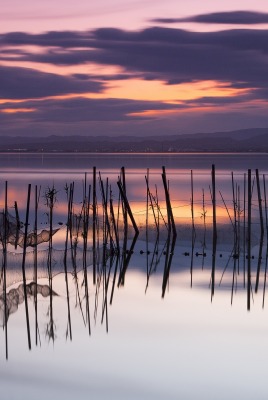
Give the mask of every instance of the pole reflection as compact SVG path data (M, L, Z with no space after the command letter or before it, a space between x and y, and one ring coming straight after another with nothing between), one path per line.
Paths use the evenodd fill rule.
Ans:
M45 188L43 198L40 185L32 194L29 184L25 208L19 209L17 200L13 205L9 204L8 183L5 184L4 208L0 215L0 234L2 258L1 278L2 292L0 296L0 322L5 331L6 358L8 358L8 324L10 317L18 312L20 306L24 301L28 346L31 350L32 312L27 304L32 300L34 305L35 345L41 345L43 332L46 339L54 343L57 338L57 317L54 304L57 297L65 301L66 339L72 340L74 332L72 313L77 309L89 336L99 320L109 332L109 311L115 296L125 284L129 270L136 269L144 273L144 285L146 294L153 275L163 276L160 294L164 299L167 293L170 279L181 272L189 271L189 283L192 288L200 283L193 278L196 271L211 271L206 288L210 288L211 301L217 290L229 290L232 304L236 290L244 290L249 310L253 295L252 286L255 282L255 297L259 286L263 285L262 297L264 306L267 265L267 249L264 245L268 233L265 175L262 186L256 169L257 190L252 183L251 170L236 182L232 172L230 182L232 199L224 198L213 165L212 170L212 187L207 183L207 197L205 188L198 192L194 185L194 172L189 173L190 185L189 202L181 209L173 195L172 184L168 178L168 173L163 166L161 178L156 184L149 176L149 169L143 182L146 197L143 202L132 199L128 188L126 171L123 167L115 184L94 169L91 180L86 173L82 185L82 197L77 196L75 181L65 185L65 205L60 204L58 209L67 211L60 221L57 206L62 201L55 186ZM45 329L41 333L40 324L43 317L40 313L40 303L45 301L47 306ZM43 209L40 205L42 198L46 208L47 229L41 228ZM64 294L54 283L57 276L64 282ZM242 274L239 260L243 260L244 269ZM265 271L261 270L265 259ZM247 276L245 270L247 258ZM263 206L262 197L266 200Z

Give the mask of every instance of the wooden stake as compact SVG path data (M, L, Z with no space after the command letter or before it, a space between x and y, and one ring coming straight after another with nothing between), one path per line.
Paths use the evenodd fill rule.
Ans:
M215 177L215 166L213 163L212 168L212 196L213 216L213 239L212 260L212 264L211 285L211 301L213 297L214 296L215 278L215 268L216 256L217 236L216 213L216 198Z
M24 293L25 308L26 316L27 333L28 339L28 345L30 351L31 349L31 343L30 328L29 319L28 304L27 293L26 282L25 263L26 259L27 241L28 232L29 214L30 203L31 191L31 184L29 184L28 187L27 203L26 212L25 230L24 235L23 255L22 264L23 285Z
M259 213L260 223L261 231L260 244L259 248L259 252L256 277L255 289L255 293L257 293L258 289L260 272L261 264L262 252L264 237L264 224L263 217L262 206L261 191L260 187L259 172L257 168L256 170L256 174L257 192L258 197Z
M95 286L96 282L96 168L94 165L93 170L93 283Z
M251 202L252 198L251 181L251 169L249 169L248 172L248 231L247 254L248 258L247 269L247 309L249 312L250 308L250 304L251 286Z
M8 339L7 322L9 313L7 307L7 299L6 284L6 280L7 258L7 253L8 231L8 205L7 207L8 201L8 183L6 180L5 185L5 193L4 214L4 227L3 248L3 280L4 302L4 310L5 316L4 320L5 334L5 344L6 360L8 360Z

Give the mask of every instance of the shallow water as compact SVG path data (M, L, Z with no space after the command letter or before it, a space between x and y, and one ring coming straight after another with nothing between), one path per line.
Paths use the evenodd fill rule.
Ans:
M243 207L244 175L249 168L259 168L261 177L268 172L268 155L221 155L217 154L195 155L47 155L5 154L1 159L1 208L4 203L5 181L8 181L8 211L14 215L13 204L17 201L22 220L24 220L27 184L41 185L38 229L48 229L47 211L42 194L54 184L58 191L53 226L60 229L53 237L52 287L54 296L37 294L37 315L35 311L34 293L28 293L31 351L29 351L24 297L13 307L8 319L7 331L1 329L0 340L1 391L5 399L17 399L24 391L28 398L86 399L90 396L95 399L186 399L267 398L266 372L268 323L266 303L262 308L265 272L266 236L262 253L260 282L258 293L254 293L259 251L259 220L256 184L253 185L253 236L251 249L252 287L251 310L247 311L247 262L243 248L243 212L241 212L241 256L238 263L231 257L233 244L233 230L219 191L223 196L233 218L231 171L234 172L236 191L240 193L241 211ZM114 205L118 198L117 180L121 166L126 166L126 183L128 198L140 231L123 280L118 287L120 266L119 262L111 305L112 286L116 263L108 253L106 263L100 258L96 284L93 286L92 241L90 232L88 246L87 271L90 330L87 315L87 299L84 282L85 278L82 257L78 257L75 272L70 257L66 274L61 260L64 250L66 215L66 194L64 188L66 183L75 182L75 206L79 211L83 197L83 181L87 171L87 182L91 185L93 165L100 171L104 182L107 176L112 186ZM167 237L167 230L162 225L156 255L155 248L157 238L152 211L148 211L148 230L146 234L146 187L144 177L150 167L149 178L150 188L153 193L157 184L160 205L165 219L167 219L161 173L161 166L165 164L178 235L172 256L166 289L163 297L163 283L169 254L164 254ZM212 236L211 222L212 212L210 192L212 163L216 164L217 212L219 233L216 256L215 293L211 298ZM21 264L22 250L8 245L7 270L7 294L18 292L22 281ZM39 254L38 285L49 285L46 264L48 243L42 243ZM190 172L192 168L194 185L194 220L197 236L192 250L191 189ZM33 249L28 249L26 268L27 285L33 280ZM204 228L202 216L202 192L203 188L207 214L206 245L204 249ZM127 249L131 246L134 232L130 229ZM32 200L31 207L30 230L34 221ZM5 361L6 351L6 331L8 340L8 361ZM102 234L98 252L103 255ZM77 247L82 248L81 236ZM37 347L35 342L37 326Z

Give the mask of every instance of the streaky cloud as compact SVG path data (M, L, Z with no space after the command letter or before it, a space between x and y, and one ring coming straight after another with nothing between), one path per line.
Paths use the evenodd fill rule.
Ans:
M72 93L80 93L91 92L96 93L100 92L103 86L100 82L97 82L93 79L85 81L72 76L64 76L56 74L41 72L30 68L14 67L0 66L0 97L4 99L16 99L39 98L51 96L62 95Z
M66 48L79 47L88 47L90 43L91 33L87 31L83 32L71 31L50 31L44 33L36 34L32 34L24 32L11 32L3 34L0 34L0 46L6 46L31 45L35 45L43 47L49 47L47 46L56 47Z
M111 98L103 99L94 99L78 97L79 98L72 98L60 99L54 98L42 100L27 100L23 102L23 107L37 110L31 116L31 120L37 122L44 122L48 121L52 122L73 122L78 123L88 121L123 121L136 120L145 117L133 116L135 114L153 110L155 111L174 110L181 108L187 108L187 105L168 104L158 101L142 101L127 99L115 99ZM0 105L0 120L4 121L10 118L29 119L29 115L16 115L15 111L21 109L21 103L14 103L9 102ZM5 114L1 114L6 108L15 110L11 117ZM146 117L148 119L152 117Z
M151 20L157 23L163 23L168 24L189 22L209 24L228 24L243 25L247 25L268 24L268 13L264 13L251 11L245 11L241 10L239 11L221 12L217 12L205 14L196 15L184 18L159 18Z
M111 28L103 28L94 30L90 32L49 32L42 34L27 34L9 33L0 37L0 46L6 51L1 53L0 60L6 61L48 64L58 66L68 66L85 65L93 63L110 67L119 67L120 73L103 75L96 73L95 77L85 73L79 73L68 76L41 73L36 70L29 70L22 68L1 67L0 86L0 95L7 98L40 97L51 95L68 93L99 92L103 89L108 81L137 78L147 80L160 80L170 85L195 82L204 80L217 81L235 88L246 88L254 90L257 98L259 93L257 89L268 88L267 60L268 52L268 30L248 29L235 29L213 32L193 32L175 28L157 27L158 26L138 31L128 31ZM32 51L24 45L34 44L43 50L39 52Z

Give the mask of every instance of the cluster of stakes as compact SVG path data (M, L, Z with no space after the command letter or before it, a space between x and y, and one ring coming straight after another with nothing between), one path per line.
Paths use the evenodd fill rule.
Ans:
M55 337L55 324L53 316L53 302L57 293L53 288L53 277L60 272L65 276L67 307L67 326L66 335L72 339L72 329L69 284L70 275L75 282L76 288L76 300L90 335L91 322L89 295L89 271L92 276L92 284L95 292L94 317L96 321L98 308L101 307L101 321L105 323L108 332L108 304L112 304L115 288L124 285L126 274L133 254L146 256L146 291L148 287L150 276L155 273L162 259L162 297L164 297L168 284L172 263L180 242L180 227L174 215L167 176L165 167L162 167L162 180L165 203L165 207L160 207L157 185L151 191L149 179L149 169L145 175L146 193L145 223L141 227L137 222L128 197L125 168L121 168L116 187L117 203L115 205L112 187L107 177L104 181L94 166L90 181L86 172L83 184L83 198L79 204L74 201L74 181L66 186L66 221L58 223L61 227L55 227L55 207L57 200L57 191L55 187L47 188L43 196L47 210L48 225L46 229L38 230L41 187L28 185L27 198L25 206L25 220L21 220L17 202L9 204L8 182L5 182L5 194L3 210L0 214L0 239L2 247L2 269L1 276L2 292L0 296L0 321L5 330L6 356L8 358L8 320L10 315L17 311L19 305L24 302L29 350L32 345L28 302L28 298L33 298L35 314L35 342L40 344L40 334L38 322L38 294L49 299L48 316L46 335L54 341ZM190 269L192 286L193 257L201 259L203 268L205 259L209 260L211 270L209 286L212 300L215 290L216 257L223 258L224 254L216 250L220 234L220 227L217 221L217 200L219 194L230 223L232 236L232 249L223 273L232 260L231 302L236 287L237 277L241 268L239 261L243 260L243 285L246 292L248 310L250 309L253 289L253 275L255 280L255 292L257 293L260 280L262 264L265 260L264 275L263 305L266 285L268 220L265 179L264 174L261 185L258 169L253 175L251 169L245 173L242 189L235 181L231 172L232 206L228 207L222 193L217 191L215 166L212 164L209 188L210 194L210 206L212 210L209 243L206 236L208 232L206 208L203 188L202 195L202 245L197 251L195 246L198 229L196 223L194 193L194 171L190 171L191 194L190 203L191 217L189 223L191 234L191 251L181 251L182 256L191 258ZM259 253L257 257L252 254L253 222L252 209L255 205L253 195L257 202L259 235L257 241L259 245ZM63 248L57 251L53 245L53 238L60 229L64 229L65 238ZM10 288L9 274L21 272L17 287ZM144 248L136 250L137 241L139 237ZM47 283L42 285L38 281L40 276L47 278ZM263 258L263 250L266 239L266 256ZM39 250L41 244L47 244L47 248ZM82 276L82 285L78 283L78 276ZM155 234L152 242L150 231ZM253 259L257 259L256 266L253 266ZM102 292L102 302L98 299ZM14 247L15 254L9 250ZM149 213L153 222L149 222ZM32 222L33 229L29 230Z

